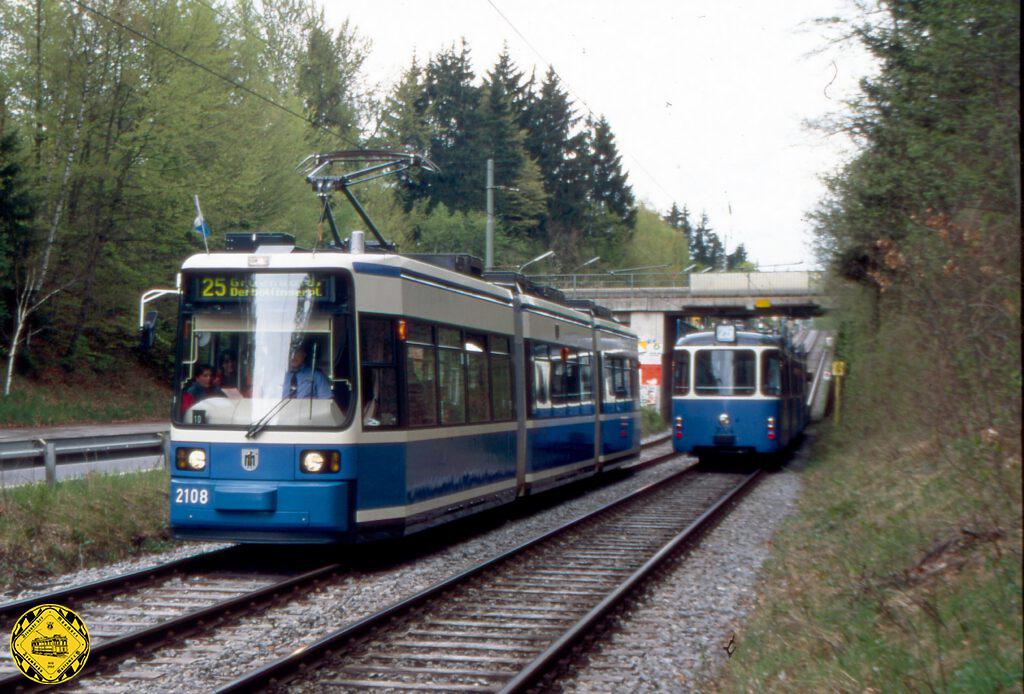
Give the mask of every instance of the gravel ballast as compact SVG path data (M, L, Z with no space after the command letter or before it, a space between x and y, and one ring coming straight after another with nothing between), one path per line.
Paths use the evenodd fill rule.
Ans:
M770 553L770 539L783 518L794 510L800 486L799 474L785 470L764 475L758 485L680 563L656 577L610 619L609 629L574 669L575 675L562 678L554 688L562 692L702 691L730 656L734 637L754 601L759 569Z

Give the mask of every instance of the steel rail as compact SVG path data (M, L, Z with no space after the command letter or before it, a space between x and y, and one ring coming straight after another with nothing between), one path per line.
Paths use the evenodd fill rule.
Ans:
M408 613L490 569L514 558L521 557L526 551L604 514L642 498L653 492L678 482L680 478L694 474L694 468L688 468L659 480L521 544L514 548L441 581L415 594L304 646L217 689L217 694L260 691L267 687L275 686L308 669L316 662L347 646L392 619Z
M214 562L224 562L234 554L244 551L242 547L236 545L181 558L121 575L77 585L0 604L0 623L8 621L37 605L51 603L61 604L66 603L73 604L78 601L94 596L128 589L141 582L150 582L166 575L198 568Z
M128 633L97 644L90 649L90 662L97 666L91 671L90 676L114 665L126 656L138 656L142 650L151 649L214 627L216 622L236 612L247 612L257 610L284 593L295 592L314 587L317 581L340 570L343 565L336 563L323 566L293 577L287 578L257 589ZM49 687L27 687L25 679L20 672L0 678L0 692L20 688L24 691L36 691Z
M694 541L720 517L727 506L748 490L761 473L760 468L749 475L666 544L644 564L612 591L597 605L524 668L499 691L505 694L523 691L536 682L585 635L596 627L606 615L647 579L661 565L685 545Z

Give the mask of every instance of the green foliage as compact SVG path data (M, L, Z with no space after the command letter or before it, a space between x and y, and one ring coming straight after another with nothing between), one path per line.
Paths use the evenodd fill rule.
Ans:
M642 436L645 437L664 432L668 426L661 414L659 408L649 407L645 407L641 409L641 424Z
M821 462L807 475L800 513L776 542L764 604L733 659L724 689L1018 691L1024 680L1021 665L1021 440L1019 90L1019 2L894 1L841 28L878 57L880 68L838 123L861 142L860 154L829 181L830 195L816 214L821 255L834 267L838 355L848 362L842 425L827 427L814 455Z
M15 264L27 255L31 231L31 223L34 216L34 202L29 191L30 183L20 160L17 133L0 133L0 294L9 300L16 287ZM0 302L0 319L5 318L8 301Z
M901 245L935 235L934 220L937 215L954 216L973 211L1019 219L1020 184L1019 143L1019 3L937 0L923 3L900 1L885 3L882 15L869 14L840 30L853 33L881 64L878 75L865 80L862 95L850 104L850 113L825 127L844 130L863 143L860 155L828 181L832 196L817 211L821 254L843 276L883 289L906 277Z
M595 251L594 255L600 254L602 258L602 265L613 268L620 267L650 267L668 264L667 268L660 268L654 271L668 273L682 271L692 262L685 236L674 230L654 211L642 206L638 210L632 244L623 246L610 244Z

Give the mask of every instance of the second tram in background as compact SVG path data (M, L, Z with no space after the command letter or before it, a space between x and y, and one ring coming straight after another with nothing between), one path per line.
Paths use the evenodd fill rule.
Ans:
M677 340L673 354L672 416L674 450L704 458L727 454L776 454L788 447L807 425L809 413L805 398L807 379L804 357L783 336L741 331L733 325L719 325L715 331L689 334Z

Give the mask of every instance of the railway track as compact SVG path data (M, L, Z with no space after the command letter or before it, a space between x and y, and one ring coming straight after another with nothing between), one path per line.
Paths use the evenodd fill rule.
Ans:
M219 693L256 691L278 688L290 691L363 690L520 691L535 683L656 567L713 522L732 500L749 488L758 474L707 472L691 468L656 483L327 636L222 687Z
M90 669L109 665L121 658L158 646L172 638L180 638L213 626L233 613L253 609L289 595L340 570L340 564L328 564L304 571L294 569L276 573L267 571L266 563L255 561L248 547L235 546L171 562L121 576L0 605L0 622L8 634L16 619L26 610L35 605L53 603L69 606L82 616L89 628L91 640ZM0 691L14 690L31 684L15 667L7 650L0 654Z
M122 660L182 639L192 634L211 630L226 620L303 593L320 585L343 568L337 563L315 565L280 573L268 572L266 562L253 562L254 552L250 547L236 545L219 550L169 562L120 576L37 595L0 605L0 625L9 632L16 618L33 606L48 603L64 604L75 609L89 626L92 639L89 671L109 670ZM30 683L15 668L7 650L0 653L0 691L26 688ZM631 465L634 469L654 465L674 455L670 452L639 459ZM649 449L669 441L668 435L647 441L643 447Z

